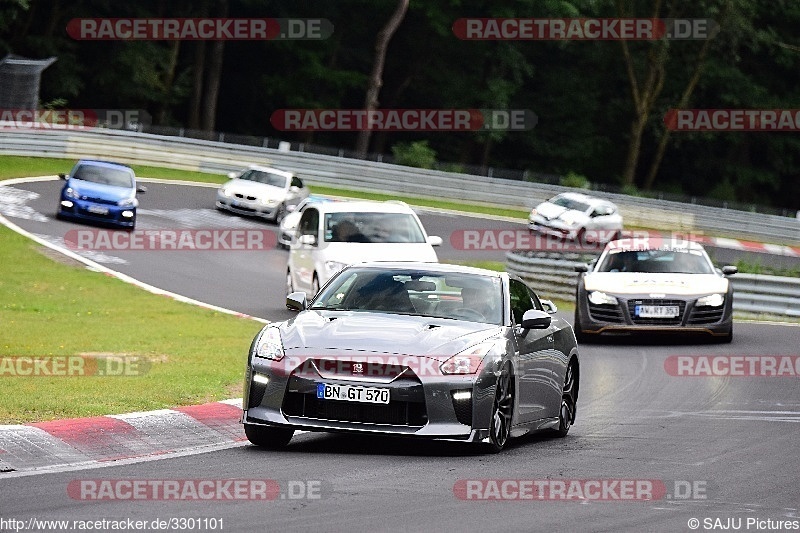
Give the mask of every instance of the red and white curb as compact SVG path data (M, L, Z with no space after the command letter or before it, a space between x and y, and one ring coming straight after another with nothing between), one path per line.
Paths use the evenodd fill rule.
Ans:
M193 450L233 445L246 441L241 422L241 398L223 401L154 411L49 421L19 425L0 425L0 479L15 472L31 471L73 465L88 467L141 458L150 458Z
M793 257L800 257L800 247L763 243L718 237L704 236L693 236L692 238L700 243L715 247L740 250L745 251Z

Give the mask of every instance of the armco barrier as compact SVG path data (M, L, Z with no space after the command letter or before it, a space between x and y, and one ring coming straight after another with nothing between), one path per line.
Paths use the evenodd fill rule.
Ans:
M423 197L430 197L524 209L528 209L553 195L571 189L555 185L405 167L383 163L301 152L287 152L269 148L116 130L77 131L71 130L0 130L0 154L13 155L59 157L73 159L84 157L106 158L128 163L222 173L253 163L270 164L296 172L312 184ZM627 225L658 229L732 236L768 242L791 244L800 242L800 219L609 193L591 193L611 200L619 206Z
M796 278L740 273L729 277L734 287L734 310L751 313L800 317L800 278ZM508 272L518 275L544 298L556 298L573 302L579 274L573 269L577 264L585 264L585 258L575 254L558 258L553 254L541 254L530 256L509 252L506 256L506 268Z

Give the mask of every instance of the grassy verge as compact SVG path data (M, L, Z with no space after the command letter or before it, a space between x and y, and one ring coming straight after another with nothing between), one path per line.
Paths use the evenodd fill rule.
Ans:
M0 327L3 333L0 343L0 388L0 423L14 423L155 409L224 399L241 395L242 373L249 344L261 325L256 322L202 309L149 293L118 280L75 266L53 261L39 253L40 246L0 225ZM99 376L46 377L16 376L14 357L92 356L97 353L144 357L151 364L138 366L143 375L123 377Z

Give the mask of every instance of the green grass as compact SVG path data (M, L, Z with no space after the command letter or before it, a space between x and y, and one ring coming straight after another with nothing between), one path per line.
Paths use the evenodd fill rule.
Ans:
M243 368L250 342L262 325L257 322L203 309L149 293L111 277L82 268L56 262L38 253L39 246L10 230L0 226L0 327L3 333L0 342L0 357L27 356L31 357L74 356L96 352L144 357L153 362L142 376L122 377L99 376L47 377L0 376L0 423L15 423L156 409L231 398L241 394Z

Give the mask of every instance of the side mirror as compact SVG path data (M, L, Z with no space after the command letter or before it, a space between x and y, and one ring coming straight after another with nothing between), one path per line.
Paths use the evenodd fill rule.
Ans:
M296 185L292 185L289 190L292 192L299 192L300 188Z
M558 309L555 303L550 300L542 299L541 298L540 302L544 308L547 313L551 315L555 314L558 310Z
M302 245L308 245L313 246L317 244L317 236L310 234L303 234L298 239L298 243Z
M308 305L307 297L305 292L293 292L287 296L286 301L286 307L291 310L298 311L303 311L307 309Z
M431 246L441 246L443 242L442 238L438 236L428 236L427 241Z
M523 314L521 326L524 329L545 329L549 327L551 323L551 316L543 311L534 309L530 309Z
M574 270L577 272L581 273L585 273L589 271L589 265L585 264L578 264L580 265L575 265Z
M147 192L147 188L145 186L139 185L136 189L137 193L145 193Z
M737 273L738 273L738 267L730 265L726 265L728 266L723 266L722 271L723 274L727 276L728 275L733 275Z
M65 180L69 177L67 175L63 173L59 173L58 176L60 179Z

